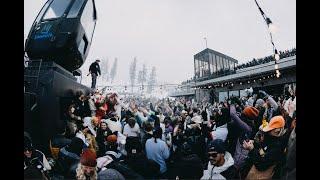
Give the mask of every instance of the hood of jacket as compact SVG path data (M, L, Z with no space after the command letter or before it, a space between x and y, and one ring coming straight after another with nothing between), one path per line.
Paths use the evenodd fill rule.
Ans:
M220 173L224 172L225 171L230 167L235 164L231 154L228 152L226 152L224 157L225 159L225 161L223 165L219 167L212 165L211 164L209 161L208 165L208 169L209 170L205 171L204 176L200 179L225 179Z

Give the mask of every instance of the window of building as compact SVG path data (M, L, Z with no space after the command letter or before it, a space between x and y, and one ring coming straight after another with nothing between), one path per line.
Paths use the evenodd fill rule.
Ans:
M79 52L83 54L81 55L84 55L88 44L88 42L85 36L84 35L78 47Z
M76 15L78 15L81 8L84 2L84 0L78 0L74 1L74 2L67 16L67 18L74 18L78 16Z
M54 0L50 5L43 18L43 20L55 18L58 18L62 16L69 5L71 1L72 0Z
M213 74L214 73L214 69L213 58L214 55L212 54L211 53L209 57L210 61L209 60L210 64L210 74Z
M83 27L85 31L88 41L91 42L92 37L94 30L95 23L94 14L94 9L92 0L88 0L83 11L82 15L80 20Z
M46 11L47 7L51 4L50 3L48 0L46 3L42 8L35 21L35 24L39 23L43 15Z

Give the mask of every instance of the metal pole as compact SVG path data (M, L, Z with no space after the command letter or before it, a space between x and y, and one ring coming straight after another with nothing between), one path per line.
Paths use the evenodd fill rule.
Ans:
M204 40L205 38L206 46L206 50L207 48L207 38L205 36Z

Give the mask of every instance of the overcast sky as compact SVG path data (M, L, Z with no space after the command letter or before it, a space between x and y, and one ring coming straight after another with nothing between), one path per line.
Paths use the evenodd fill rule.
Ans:
M118 58L118 69L115 84L129 84L129 65L136 55L138 62L138 70L142 68L142 64L146 63L148 70L148 75L154 65L157 69L157 80L161 82L178 83L192 77L194 73L193 64L193 55L199 52L205 48L205 36L208 42L208 47L237 59L241 63L256 58L272 55L272 47L266 25L253 0L96 0L98 19L89 55L85 63L80 69L87 75L88 67L95 58L109 59L109 66L113 64L114 58ZM274 41L278 50L290 49L296 46L296 0L257 0L261 7L279 29L274 36ZM46 0L24 0L24 37L26 38L34 19ZM89 77L84 76L85 85L90 82Z

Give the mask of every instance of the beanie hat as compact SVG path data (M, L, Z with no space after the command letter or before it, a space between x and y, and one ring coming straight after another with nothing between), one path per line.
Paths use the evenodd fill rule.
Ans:
M108 136L107 137L107 142L112 143L118 142L117 141L117 136L113 134Z
M219 139L215 139L215 140L209 142L208 147L208 152L211 151L216 151L218 153L225 153L226 149L225 142L224 144L223 140Z
M275 116L272 118L271 119L267 126L264 128L263 129L264 132L267 132L277 128L283 128L285 126L285 122L284 118L280 115L281 116Z
M95 167L97 164L96 157L96 153L89 149L87 149L83 151L81 155L80 162L82 165L91 167Z
M24 136L24 150L32 150L33 148L32 142L30 136Z
M259 114L259 110L254 107L250 106L247 107L243 110L243 114L248 118L252 120L257 118Z

